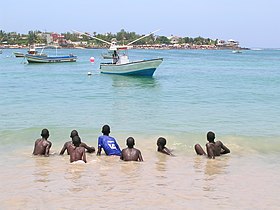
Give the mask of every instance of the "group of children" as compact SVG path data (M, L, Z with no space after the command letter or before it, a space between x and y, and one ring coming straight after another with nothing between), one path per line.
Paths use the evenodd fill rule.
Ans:
M142 155L140 150L134 148L135 142L134 138L132 137L127 138L126 145L127 143L127 148L121 150L114 137L109 136L110 132L110 128L107 124L102 127L102 135L98 137L98 146L97 155L101 155L102 148L104 150L105 154L109 156L111 155L120 156L120 159L126 161L143 161ZM86 157L86 152L92 153L95 152L95 148L89 146L82 142L76 130L73 130L70 135L72 140L65 143L59 155L63 155L66 150L68 155L70 155L70 162L80 161L87 162ZM207 134L207 138L208 142L206 145L206 153L199 144L195 144L195 150L198 155L206 155L210 158L214 159L218 155L230 153L230 150L220 141L214 141L216 135L212 132L210 130ZM33 155L40 155L49 156L49 152L52 144L48 139L49 135L49 131L47 129L43 129L41 133L41 138L36 140L34 146ZM158 148L157 151L167 155L174 156L170 150L166 146L166 139L162 137L157 139L157 144Z

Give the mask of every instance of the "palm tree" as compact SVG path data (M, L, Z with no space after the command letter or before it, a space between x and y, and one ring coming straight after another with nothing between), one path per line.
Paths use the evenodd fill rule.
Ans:
M2 30L0 30L0 42L6 37L6 33Z
M31 45L35 44L37 39L37 36L35 32L33 31L29 31L28 34L28 44Z

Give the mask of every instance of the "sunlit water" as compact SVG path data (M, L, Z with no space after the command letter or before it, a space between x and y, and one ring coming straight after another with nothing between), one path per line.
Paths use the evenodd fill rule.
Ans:
M59 50L59 54L77 54L79 60L75 63L53 64L26 64L25 59L12 57L12 52L26 50L4 50L0 57L0 139L1 189L0 209L124 209L196 209L278 209L280 177L279 161L280 149L280 73L280 50L246 51L240 54L234 54L230 51L144 50L130 50L130 56L132 60L161 57L165 58L152 78L129 77L100 74L98 70L101 50ZM68 155L59 156L58 153L69 136L72 129L77 129L83 141L95 147L103 124L110 124L113 136L118 140L121 147L125 148L125 139L132 135L136 141L136 147L140 149L144 159L144 163L132 163L122 162L116 157L97 156L93 154L87 155L88 164L70 164ZM206 144L205 136L208 130L214 130L218 139L222 140L231 150L231 154L212 160L196 156L193 149L194 143ZM50 158L31 156L35 139L40 137L40 131L44 128L49 128L53 145ZM156 153L156 141L159 136L167 137L168 145L177 157L169 157ZM95 57L95 63L90 63L90 57ZM49 55L56 52L48 50ZM92 76L88 76L87 72L92 72Z

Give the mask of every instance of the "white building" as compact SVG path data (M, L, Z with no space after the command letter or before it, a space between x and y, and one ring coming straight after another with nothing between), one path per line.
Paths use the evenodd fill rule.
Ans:
M171 35L170 37L166 37L169 39L171 44L178 44L180 37Z

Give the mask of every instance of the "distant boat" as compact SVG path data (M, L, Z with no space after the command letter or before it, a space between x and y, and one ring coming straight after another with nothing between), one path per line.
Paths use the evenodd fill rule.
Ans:
M15 57L19 58L17 57L24 57L25 54L23 53L17 52L13 52L14 56L15 54Z
M102 53L101 55L103 59L113 59L113 55L112 57L113 52L109 52L109 49L107 53Z
M130 61L128 57L127 50L132 48L131 44L135 42L156 32L157 31L150 33L139 38L133 41L126 45L117 45L115 40L111 42L111 43L96 37L83 33L82 34L89 36L110 45L110 48L109 48L107 53L101 56L105 59L112 59L112 62L108 63L100 63L100 72L106 74L128 75L143 76L153 76L154 73L158 66L162 63L163 59L164 58L159 58L143 60L135 61ZM119 52L122 51L121 53Z
M239 50L233 50L232 53L236 54L241 53L243 52Z
M26 52L29 54L34 55L38 53L38 52L35 47L34 45L31 45L28 51ZM25 54L20 52L14 52L15 57L25 57Z
M53 63L70 62L76 62L77 58L78 57L72 54L60 56L61 55L57 55L57 46L51 46L56 48L56 55L52 56L51 56L44 54L43 53L44 48L48 47L50 46L47 46L43 48L42 49L40 53L30 54L25 54L25 57L29 64L30 63Z
M30 63L52 63L69 62L76 62L77 58L77 56L70 54L71 55L61 56L56 56L38 55L34 55L26 54L25 57L29 64Z

